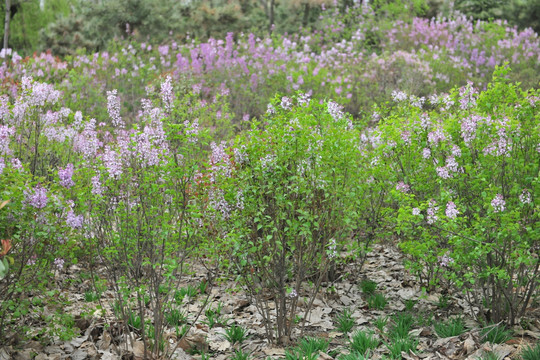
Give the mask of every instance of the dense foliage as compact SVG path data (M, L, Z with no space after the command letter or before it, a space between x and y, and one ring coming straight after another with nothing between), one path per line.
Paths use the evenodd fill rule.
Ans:
M236 278L260 312L269 342L287 343L301 331L320 288L342 276L360 279L362 262L374 241L394 242L408 258L407 266L427 293L438 287L450 293L463 292L477 321L517 324L530 306L538 306L540 158L540 39L532 29L520 30L501 21L473 21L458 13L431 19L415 16L427 10L423 1L374 1L372 7L354 4L311 10L321 17L312 27L293 34L261 37L200 27L221 37L183 43L173 35L161 34L160 43L138 40L158 29L152 14L141 10L150 3L129 0L121 3L138 11L117 12L115 2L91 3L113 27L97 24L91 28L118 36L131 24L125 40L89 45L103 50L89 55L79 49L61 59L48 52L24 58L14 51L2 51L0 113L0 342L13 330L28 330L28 319L45 316L38 309L48 302L48 326L40 336L68 339L76 332L68 316L63 314L60 276L67 267L81 262L91 271L93 298L108 286L116 297L85 316L114 314L127 337L142 337L146 357L174 352L163 336L166 329L174 329L178 338L190 331L183 314L189 310L189 298L207 293L216 276ZM418 342L409 336L411 319L396 316L386 347L393 358L416 348ZM208 280L198 289L182 289L179 284L191 262L199 261L208 269ZM353 355L362 356L381 342L359 331L352 336ZM363 283L370 308L384 308L388 301L375 290L378 284ZM67 17L63 32L76 22L84 34L86 23ZM84 47L85 37L72 32L73 42ZM218 310L207 309L208 324L213 324ZM226 336L244 338L245 330L237 329ZM357 264L356 269L339 275L345 264ZM96 271L105 267L104 278L95 280ZM228 2L227 6L247 6L248 2Z

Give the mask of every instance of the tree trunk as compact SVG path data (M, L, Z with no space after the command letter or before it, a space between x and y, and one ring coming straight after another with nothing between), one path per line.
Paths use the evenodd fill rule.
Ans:
M6 49L8 48L9 33L11 14L11 0L6 0L5 3L5 20L4 33L4 37L3 48Z
M274 10L275 0L270 0L269 9L269 33L272 34L274 26Z

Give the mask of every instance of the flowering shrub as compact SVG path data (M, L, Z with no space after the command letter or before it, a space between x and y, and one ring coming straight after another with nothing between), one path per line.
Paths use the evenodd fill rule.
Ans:
M377 149L385 165L394 169L396 186L392 195L399 205L397 216L401 248L410 258L409 266L429 288L437 285L438 281L443 279L453 286L465 292L471 305L480 309L479 316L489 321L507 320L512 324L523 315L538 285L539 247L538 207L536 196L540 190L538 182L540 151L538 91L523 92L507 81L507 70L499 69L492 82L484 92L477 91L472 84L453 92L450 97L431 97L429 103L430 111L413 105L406 99L398 103L389 116L382 120L378 129L384 144Z
M263 123L244 134L235 144L230 155L223 154L217 163L227 167L216 166L213 171L217 188L211 190L212 204L230 224L226 238L232 253L234 263L263 318L269 341L286 342L293 333L299 298L305 296L308 300L304 315L305 319L330 265L344 241L350 237L352 228L350 213L355 198L350 190L355 183L358 170L357 134L350 119L335 102L328 101L320 106L303 93L293 97L276 98L268 107L268 113ZM276 316L270 311L269 300L275 303ZM309 278L313 281L313 287L303 286Z

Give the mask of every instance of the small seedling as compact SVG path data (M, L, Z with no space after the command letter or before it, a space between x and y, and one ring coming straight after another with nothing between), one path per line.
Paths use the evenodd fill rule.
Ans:
M490 352L485 352L479 360L501 360L501 359L497 354L492 351L488 351Z
M165 319L169 325L174 326L180 325L186 322L187 321L187 317L185 313L180 310L176 309L171 309L171 310L165 313Z
M368 279L361 281L360 285L362 292L366 295L373 295L375 291L377 288L377 283L371 280L366 280Z
M85 293L85 301L88 302L92 302L97 300L100 298L100 294L94 291L88 291L86 292Z
M443 338L457 336L462 334L466 330L464 322L462 318L455 318L447 321L437 323L434 325L435 331L439 337Z
M439 298L437 306L442 309L446 309L448 308L450 304L450 300L449 296L445 295L441 295Z
M381 316L377 318L374 323L377 328L381 333L384 332L384 328L387 324L388 320L388 317L384 316Z
M491 325L484 328L481 332L482 336L482 340L487 341L493 344L500 344L505 342L511 339L511 334L512 334L511 330L507 329L502 325Z
M235 352L233 356L232 355L231 360L247 360L250 358L250 354L249 353L245 353L241 350L235 350Z
M414 320L412 315L408 313L401 313L403 314L398 314L394 316L394 325L390 332L390 337L393 339L403 339L408 338L408 334L412 327Z
M540 359L540 343L533 347L529 346L521 351L521 360L536 360Z
M369 354L366 354L366 356L358 352L352 352L352 353L345 355L340 355L338 358L338 360L368 360L369 356Z
M409 337L404 338L396 338L392 339L391 343L384 343L390 352L390 357L393 359L401 359L402 357L401 353L403 352L407 353L412 350L416 350L418 343L418 339L412 339Z
M367 299L368 307L372 309L383 310L386 306L388 302L386 298L383 294L378 293L372 295Z
M409 299L405 301L406 312L407 311L411 311L414 307L417 301L412 299Z
M343 333L349 333L354 326L354 319L352 318L352 314L350 310L348 309L344 309L342 313L338 315L336 319L338 324L337 326L337 330Z
M329 343L327 340L319 338L307 337L300 340L299 349L305 354L318 354L320 350L321 352L326 353L328 349Z
M380 341L373 336L373 334L367 334L360 330L353 334L350 343L351 351L366 355L369 350L377 348L379 345Z
M238 343L242 343L247 337L247 329L244 328L240 326L234 324L225 330L225 338L232 344Z
M217 308L208 308L205 312L206 319L203 322L211 328L219 324L222 325L226 325L227 321L223 319L222 320L221 313L223 305L220 301Z

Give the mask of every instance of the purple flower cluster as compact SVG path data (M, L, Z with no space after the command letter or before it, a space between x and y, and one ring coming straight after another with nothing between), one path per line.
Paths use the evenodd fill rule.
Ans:
M438 219L437 213L439 209L434 199L430 200L428 209L427 210L427 220L428 224L434 224Z
M29 205L37 209L41 209L45 207L47 205L48 201L47 190L39 184L34 187L34 188L32 192L25 191L26 201Z
M497 212L501 212L505 210L505 201L503 195L499 194L497 194L493 200L491 202L491 206L493 207L493 211L497 213Z
M520 201L524 204L530 204L532 201L531 193L526 189L525 188L519 196Z
M439 265L442 267L447 267L452 264L454 263L454 259L450 257L446 254L443 255L438 257Z
M459 212L454 202L450 201L447 204L445 213L448 218L452 219L456 218L459 213Z
M72 178L74 171L74 167L71 163L67 165L65 169L59 169L58 172L59 177L60 181L60 185L66 188L70 188L71 187L75 184Z
M161 98L167 113L170 113L171 111L174 107L174 91L173 89L171 76L167 76L165 81L161 84ZM167 48L167 53L168 51L168 46Z
M402 191L400 192L406 193L410 191L410 186L402 181L401 181L397 183L395 188L396 188L397 191Z
M73 210L70 209L67 213L66 220L66 224L71 227L75 229L77 229L82 228L83 222L83 216L81 215L76 215Z
M111 119L113 126L120 128L124 128L124 122L121 117L120 112L120 99L117 95L117 90L115 89L111 91L107 91L107 108L109 116Z

